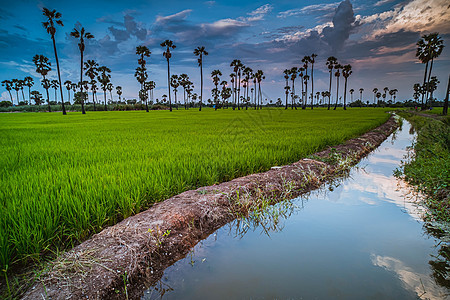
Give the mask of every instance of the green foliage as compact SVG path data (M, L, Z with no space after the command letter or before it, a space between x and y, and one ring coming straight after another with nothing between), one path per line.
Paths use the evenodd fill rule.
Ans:
M0 107L8 107L12 106L12 105L11 101L3 100L5 101L0 101Z
M201 112L194 110L165 111L95 112L89 114L69 113L66 117L59 113L31 114L0 114L0 149L3 154L0 161L0 265L3 270L7 265L40 260L41 256L55 249L67 248L107 226L146 209L154 203L193 188L210 185L252 173L268 170L271 166L291 163L318 151L357 136L385 122L389 116L381 109L358 109L348 111L319 109L313 111L274 109L239 111L206 109Z
M425 117L407 115L403 114L413 125L418 134L417 139L414 145L414 151L410 153L410 160L403 164L402 171L406 180L412 184L417 186L417 188L428 196L424 203L429 207L431 213L430 218L436 220L450 222L450 201L449 197L450 191L450 126L440 121Z

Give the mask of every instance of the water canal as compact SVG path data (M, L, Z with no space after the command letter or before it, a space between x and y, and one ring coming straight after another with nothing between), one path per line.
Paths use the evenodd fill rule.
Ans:
M351 170L348 177L302 197L277 204L266 216L235 221L218 230L200 243L183 259L166 269L161 280L143 293L142 299L450 299L449 278L443 278L440 272L449 264L439 263L443 251L448 253L449 241L432 235L430 229L421 219L422 210L414 202L416 197L406 185L393 176L393 172L400 164L415 137L408 122L404 121L401 128Z

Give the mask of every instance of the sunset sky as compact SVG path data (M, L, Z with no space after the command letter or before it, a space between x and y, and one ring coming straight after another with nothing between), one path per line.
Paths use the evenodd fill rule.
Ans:
M180 1L176 0L156 1L129 0L125 1L49 1L15 0L2 3L0 10L0 80L32 76L36 82L33 90L45 91L37 82L42 78L36 73L32 58L35 54L43 54L50 58L55 69L49 73L51 79L57 78L52 42L42 25L45 19L41 12L42 6L62 12L63 27L58 27L56 36L62 72L62 80L79 81L79 53L76 40L69 35L73 28L81 25L96 37L86 43L85 60L92 59L112 69L112 83L123 87L123 98L137 98L139 87L134 75L138 57L134 52L137 45L147 45L152 53L148 60L149 80L156 81L155 97L160 98L167 90L166 62L162 55L163 49L158 45L167 38L173 40L176 46L171 59L171 70L173 74L188 73L195 86L194 91L199 94L200 81L199 70L193 51L197 46L204 45L209 54L204 60L205 88L206 100L213 85L209 75L213 69L220 69L224 75L222 79L228 81L232 70L229 65L233 59L239 59L254 70L262 69L267 77L261 84L266 98L275 100L279 97L284 98L284 86L283 69L301 65L300 59L305 55L317 54L315 69L315 91L328 90L328 71L325 66L325 60L331 55L336 56L341 63L353 65L353 73L349 79L349 89L365 88L364 100L373 100L372 88L398 88L398 100L411 99L413 83L422 82L424 66L415 57L416 41L424 34L438 31L446 46L441 56L434 62L433 73L441 82L435 95L439 99L444 98L450 67L450 6L448 0L427 0L397 1L391 0L315 1L247 1L243 0L211 1ZM0 87L1 100L9 100L9 96L4 87Z

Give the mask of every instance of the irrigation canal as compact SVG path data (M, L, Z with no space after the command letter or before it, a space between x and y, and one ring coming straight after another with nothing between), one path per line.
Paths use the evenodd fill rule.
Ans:
M409 123L404 121L402 127L385 141L373 152L350 171L349 177L300 198L279 203L263 215L235 221L223 227L195 246L187 256L167 269L159 282L143 292L143 299L450 299L450 279L442 277L442 268L448 268L448 262L442 257L449 254L449 239L437 238L439 230L421 220L422 211L413 201L416 197L405 184L394 177L393 172L407 153L407 147L412 145L415 136Z

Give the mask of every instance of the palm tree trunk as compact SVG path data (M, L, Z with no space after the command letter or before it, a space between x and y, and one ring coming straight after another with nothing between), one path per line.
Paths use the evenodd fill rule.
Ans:
M200 52L200 58L201 64L200 64L201 86L201 91L199 107L199 111L203 110L202 109L203 93L203 80L202 63L202 55Z
M330 71L330 77L329 88L328 103L328 110L330 110L331 98L332 81L332 68Z
M338 97L339 87L339 77L337 77L337 90L336 94L337 92L336 99L334 109L335 111L337 108L338 103L339 95Z
M105 111L107 111L106 96L106 89L104 89L104 99Z
M12 97L12 94L10 90L8 90L11 99L11 102L13 104L13 97ZM30 98L30 99L32 99ZM31 100L30 101L31 101Z
M427 83L426 99L427 103L429 99L429 108L430 107L431 109L432 103L432 99L430 99L428 98L431 97L432 92L430 91L430 87L429 82L430 84L432 70L434 58L432 58L431 61L430 67L428 75L428 81L427 79L428 85Z
M57 88L55 88L55 101L57 104Z
M95 99L96 93L93 89L92 92L93 100L94 108L94 112L96 109L96 104Z
M168 76L168 89L169 105L169 109L171 113L172 111L171 99L170 86L170 69L169 58L167 58L167 62Z
M312 94L311 103L311 109L313 109L313 105L314 93L314 86L313 82L314 84L313 72L313 68L314 64L312 62L311 67L311 89L312 89L311 93L312 91L311 96Z
M443 113L444 116L448 114L448 103L449 99L450 85L450 74L449 76L447 88L446 96L444 100Z
M426 82L427 75L428 69L428 62L427 60L425 67L424 77L423 82L423 87L425 86ZM425 93L422 93L421 104L421 109L424 110L425 108L424 101Z
M29 85L29 100L28 101L30 106L31 104L31 88Z
M347 78L345 78L344 91L344 104L343 109L346 110L346 94L347 82Z
M84 108L84 99L85 99L83 91L83 79L82 81L83 75L83 51L80 51L81 53L80 73L80 89L82 97L83 97L81 102L82 104L82 114L86 114L86 112Z
M62 105L63 115L67 115L64 102L63 97L62 85L60 71L58 56L57 55L56 44L54 36L52 36L53 44L55 55L55 59L57 64L57 68L59 84L61 96L62 101Z

